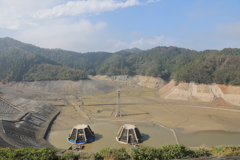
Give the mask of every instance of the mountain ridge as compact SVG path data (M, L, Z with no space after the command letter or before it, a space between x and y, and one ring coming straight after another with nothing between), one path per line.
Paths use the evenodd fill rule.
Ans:
M174 80L178 82L192 82L208 84L213 83L223 84L240 85L240 75L237 70L240 70L240 49L236 48L226 48L222 50L211 50L197 51L184 48L160 46L145 51L135 48L122 50L114 53L106 52L93 52L81 53L59 49L46 49L21 42L8 37L6 38L0 38L0 57L1 63L0 72L5 74L0 78L2 82L17 81L56 80L60 78L74 80L87 79L87 74L92 75L106 75L110 76L117 75L138 75L158 77L162 78L167 81ZM58 71L66 72L65 76L59 76ZM43 76L45 72L50 74L47 76ZM66 76L69 71L70 77ZM41 68L47 70L42 71ZM60 69L62 67L65 69Z

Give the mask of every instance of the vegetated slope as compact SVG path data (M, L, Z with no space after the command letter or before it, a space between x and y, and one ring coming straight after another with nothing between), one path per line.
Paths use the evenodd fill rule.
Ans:
M0 52L6 51L7 53L13 47L24 52L42 57L52 61L46 64L57 65L50 63L56 62L58 66L62 66L81 70L91 75L138 75L158 77L168 81L172 79L176 80L178 82L192 82L209 84L210 83L228 84L235 85L240 85L240 77L239 73L240 65L239 66L240 58L240 49L234 49L228 48L220 51L216 50L212 50L198 51L175 47L156 47L146 51L142 51L138 49L123 50L115 53L99 52L81 53L66 51L59 49L45 49L28 44L22 43L10 38L0 38ZM23 80L30 81L47 79L45 78L41 79L37 78L33 79L32 77L36 77L36 73L32 74L28 73L24 78L11 78L10 80ZM54 72L47 76L56 75L54 78L48 80L57 80L59 76ZM70 80L77 80L85 77L85 75L80 77L73 76ZM42 67L34 66L34 69L30 70L38 70ZM52 68L44 66L43 68ZM19 68L26 67L24 66L20 66ZM58 69L52 69L53 71Z
M141 49L134 47L136 48L126 49L125 49L121 51L126 51L132 53L142 52L144 50L139 50Z
M175 78L178 71L183 68L187 64L194 62L195 60L203 58L218 51L213 50L213 51L208 50L201 52L196 51L187 49L175 47L158 47L145 51L134 53L132 53L125 51L116 52L109 58L101 64L99 68L97 73L103 75L118 75L127 74L140 75L158 77L165 79Z
M225 56L222 55L216 56L217 55L213 56L207 57L198 61L195 61L190 67L185 69L182 73L177 79L178 81L192 82L208 84L213 83L221 84L240 85L240 71L239 73L240 67L240 56L232 55Z
M71 68L78 70L81 70L87 73L92 75L96 74L96 70L95 69L106 59L110 56L111 56L111 53L105 52L90 52L85 54L69 51L58 49L46 49L34 46L34 45L23 43L19 41L6 37L8 38L0 38L0 50L5 50L11 47L16 47L27 52L32 53L39 54L59 63L63 66Z
M6 83L12 81L24 81L47 80L52 80L65 79L76 80L83 79L87 78L87 74L79 70L75 70L68 68L63 68L61 64L46 57L40 54L28 52L16 46L12 46L4 45L1 43L0 54L0 80L4 83Z
M132 53L125 51L119 51L119 52L112 54L112 56L105 60L99 67L97 71L97 74L100 75L131 75L135 74L135 69L132 62L131 61L131 55L133 55Z

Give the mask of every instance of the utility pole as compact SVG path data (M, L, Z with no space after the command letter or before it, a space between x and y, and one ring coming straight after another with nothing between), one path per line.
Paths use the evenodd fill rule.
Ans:
M118 95L117 102L117 106L116 113L115 117L122 117L122 115L120 105L120 92L122 91L118 90L117 91Z

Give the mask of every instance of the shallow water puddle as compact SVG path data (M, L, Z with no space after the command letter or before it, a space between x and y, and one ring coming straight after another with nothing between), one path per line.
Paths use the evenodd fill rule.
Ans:
M178 139L179 143L189 147L198 147L203 146L208 147L220 145L240 145L240 133L236 132L216 131L202 131L186 134L180 132L176 132ZM95 135L95 140L91 143L85 144L84 151L88 151L93 152L98 151L104 148L110 147L111 148L119 148L123 147L129 149L127 148L131 148L131 145L125 145L120 143L116 141L116 134L121 126L123 124L115 123L117 124L103 123L96 124L91 124L90 127L94 131ZM156 148L164 145L177 144L173 135L173 132L165 128L158 126L151 126L137 125L140 131L143 136L144 140L140 145L156 147ZM64 130L62 131L55 131L50 133L47 140L53 145L57 148L63 149L67 149L71 144L66 140L71 130Z
M120 143L116 141L116 134L120 128L121 124L99 123L97 124L91 124L90 126L92 130L93 130L95 135L95 139L96 140L91 143L87 144L85 144L84 151L92 151L90 152L98 151L102 149L107 147L114 148L119 148L123 147L127 148L131 148L131 145L125 145ZM151 126L137 125L140 131L143 136L144 140L140 145L156 147L159 147L163 145L176 144L175 138L174 137L172 131L169 130L158 126ZM57 148L66 149L71 145L67 142L67 138L71 130L64 130L62 131L55 131L50 133L47 140L53 145Z
M239 132L235 132L217 131L200 131L198 132L197 132L186 134L179 133L177 132L179 143L183 144L186 146L193 147L198 146L196 147L204 146L208 147L222 145L236 145L236 146L240 145L240 134Z

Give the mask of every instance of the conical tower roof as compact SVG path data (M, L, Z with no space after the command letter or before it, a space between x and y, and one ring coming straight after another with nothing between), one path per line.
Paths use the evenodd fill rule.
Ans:
M94 133L89 126L90 125L83 124L79 124L75 126L74 126L69 135L68 140L69 142L74 144L79 143L86 143L91 142L95 140L95 136Z
M136 125L130 124L123 124L125 125L121 126L117 134L116 135L116 140L121 143L126 144L128 144L139 143L143 141L143 139L142 135L141 135L139 130Z

